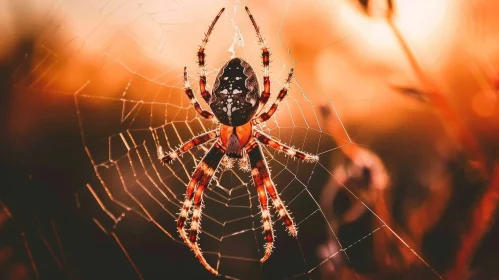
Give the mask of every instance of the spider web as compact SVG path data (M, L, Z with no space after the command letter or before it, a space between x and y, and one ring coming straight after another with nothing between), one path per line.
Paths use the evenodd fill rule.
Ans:
M155 72L132 63L125 50L128 46L110 39L106 47L101 50L102 58L99 72L89 74L76 90L68 90L74 97L84 147L94 168L97 180L89 182L76 196L77 204L91 214L96 225L114 238L130 262L139 278L146 278L143 270L128 251L129 232L135 222L144 221L151 224L168 240L183 244L177 232L176 221L191 174L212 143L192 149L172 165L163 166L158 159L158 149L171 150L195 136L216 128L214 124L199 117L183 92L182 66L172 66ZM250 174L242 171L236 166L227 170L219 169L204 195L200 239L199 243L208 262L223 275L232 278L258 279L319 278L323 267L335 259L341 259L354 270L362 253L355 250L356 246L382 231L386 231L407 246L407 250L422 260L389 226L368 208L377 221L369 230L352 232L348 240L340 240L319 204L322 187L333 177L329 164L331 157L352 142L346 130L342 128L341 134L329 132L321 119L318 108L321 104L302 88L302 84L310 82L300 79L300 63L298 62L290 91L274 116L258 128L284 143L320 157L317 163L300 162L270 148L263 147L273 180L281 198L290 210L299 230L297 239L290 237L276 214L272 215L276 237L274 252L265 264L260 263L264 244L258 198ZM181 26L192 24L206 28L219 8L225 5L228 9L218 23L207 47L207 84L211 85L222 63L235 55L240 55L251 64L260 75L261 52L249 20L243 9L245 2L217 3L213 9L207 4L205 13L190 12L197 3L173 1L123 1L106 1L95 6L101 20L91 27L87 37L79 39L82 50L92 36L102 28L105 22L124 10L136 12L117 33L124 35L144 52L166 54L167 60L182 64L187 61L191 85L196 85L198 71L194 61L196 45L184 45L193 53L188 58L178 57L171 50L170 44L183 38L177 29ZM292 18L287 17L287 10L294 2L286 2L278 16L282 19L277 31L266 28L263 16L253 12L273 52L271 67L272 95L266 109L272 104L293 62L300 59L289 52L281 37L281 31ZM328 237L333 235L335 242L326 254L318 254L317 249ZM102 91L101 85L114 84L121 84L120 90ZM46 59L56 61L57 53L46 46ZM140 30L147 30L155 40L144 42ZM32 87L37 87L49 92L51 78L47 84L33 83ZM338 114L328 120L343 127ZM193 32L187 36L202 40L202 33ZM333 38L330 44L337 44L343 38ZM191 266L200 266L193 256ZM136 238L148 239L148 235L144 234ZM198 98L203 107L208 108L207 104ZM112 79L117 73L124 78ZM327 106L336 111L331 101ZM61 5L57 0L53 6ZM217 50L216 45L225 47Z

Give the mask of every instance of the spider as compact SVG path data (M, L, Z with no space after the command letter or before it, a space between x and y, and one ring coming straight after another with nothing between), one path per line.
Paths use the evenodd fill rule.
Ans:
M203 193L219 166L221 162L229 163L239 159L241 169L250 171L259 197L265 240L264 255L261 259L262 264L268 259L272 251L274 238L271 218L268 208L268 194L272 200L277 212L292 236L297 237L297 230L294 222L279 195L272 181L268 166L261 148L261 144L269 146L290 156L309 162L318 161L318 156L305 153L283 144L260 131L255 126L268 120L276 111L279 104L287 94L293 74L293 68L291 68L284 85L273 104L267 112L261 113L270 97L270 81L269 74L270 54L267 46L249 9L245 7L262 47L262 54L264 71L263 80L263 91L260 96L258 80L252 67L243 59L236 57L229 60L221 68L216 77L211 95L206 89L205 48L209 37L217 21L223 12L223 7L210 25L197 54L200 72L199 83L201 96L209 105L212 112L203 109L196 98L188 82L187 69L184 67L184 82L185 92L196 111L204 118L220 124L218 128L200 135L186 142L177 149L167 153L159 152L161 161L165 164L170 163L184 153L195 147L216 139L215 143L211 147L196 168L187 187L185 200L177 221L177 229L184 242L191 248L202 265L213 274L218 275L218 271L209 265L205 259L197 243L200 226ZM188 235L184 229L190 210L192 205L192 218Z

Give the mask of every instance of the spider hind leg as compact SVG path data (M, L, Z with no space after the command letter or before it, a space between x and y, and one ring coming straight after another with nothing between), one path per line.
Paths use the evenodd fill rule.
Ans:
M197 53L199 70L200 74L199 79L200 93L203 98L208 104L212 95L206 90L206 75L205 56L206 58L205 51L206 45L208 42L209 37L214 29L215 25L222 14L226 8L222 8L214 19L210 25L208 30Z
M264 112L259 115L252 120L253 125L254 124L258 124L266 121L270 119L274 114L277 110L279 105L283 99L287 96L290 87L291 79L293 78L294 68L291 68L288 74L288 76L285 82L283 87L279 93L275 101L267 112Z
M189 99L191 104L193 105L195 109L198 113L200 115L204 118L209 120L216 121L214 114L210 112L202 108L202 107L195 96L193 91L191 87L190 86L188 79L187 69L188 68L184 67L184 86L185 92Z
M257 33L258 41L261 46L262 54L262 64L264 68L264 74L263 79L264 89L261 94L260 98L259 107L259 112L265 106L269 99L271 94L270 90L270 54L268 46L266 42L260 32L260 29L255 20L248 7L244 7L251 21L256 33Z

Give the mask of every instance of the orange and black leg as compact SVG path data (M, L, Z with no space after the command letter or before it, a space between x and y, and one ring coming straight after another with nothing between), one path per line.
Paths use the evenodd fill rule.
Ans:
M297 236L297 231L295 225L283 202L281 201L273 183L270 177L270 172L260 146L257 142L251 143L247 151L251 165L251 171L255 186L257 190L262 210L262 219L266 243L264 257L262 257L261 262L263 262L268 259L272 251L274 238L270 216L267 206L267 194L270 196L276 209L284 223L287 227L289 232L292 236Z
M251 172L253 179L255 187L257 191L260 204L265 241L266 243L264 247L265 249L264 255L260 260L263 264L270 256L272 252L274 240L274 232L272 226L272 222L270 213L268 207L268 198L267 193L265 189L263 179L261 175L256 166L257 158L253 161L251 157L252 153L258 152L259 147L257 143L256 144L248 153L251 163Z
M196 243L198 238L198 233L200 226L201 210L203 193L206 188L209 184L213 175L216 171L218 167L221 160L225 154L225 153L221 144L221 141L217 141L212 148L207 154L203 160L204 164L206 164L206 167L203 167L205 176L200 182L196 189L194 196L193 209L193 214L189 236L190 243Z
M259 111L264 108L270 97L271 92L270 91L270 76L269 78L270 70L270 54L269 49L263 37L260 32L259 28L253 16L249 11L248 7L245 7L246 11L248 14L255 30L260 44L262 48L262 56L264 71L264 75L263 79L264 89L261 94L260 99Z
M314 162L319 160L319 157L316 155L312 155L299 150L293 148L283 144L260 131L255 129L253 133L254 138L256 139L261 143L268 146L273 148L279 151L281 151L290 156L309 162Z
M252 120L253 125L254 124L258 124L267 121L276 111L280 103L286 96L287 95L293 74L294 70L295 69L291 68L288 75L283 87L280 92L275 101L272 105L270 109L268 111L261 114L257 117Z
M212 120L216 120L215 119L214 115L210 112L202 108L194 94L193 90L191 88L188 80L187 69L188 68L184 67L184 82L185 92L189 99L190 99L190 103L193 104L194 107L199 114L206 119Z
M184 242L194 251L195 255L204 267L213 274L218 275L218 272L208 264L201 251L197 243L197 237L200 227L201 209L203 192L209 184L213 176L216 171L221 160L225 153L220 143L216 142L211 148L199 164L193 174L190 182L187 188L186 197L177 222L177 228ZM185 223L188 217L189 209L193 203L193 213L189 235L186 234L184 230Z
M168 153L165 153L160 159L163 163L168 164L170 163L184 153L195 147L210 141L214 139L219 136L219 129L214 129L216 130L213 130L197 136L186 142L179 148Z
M204 100L205 100L208 104L211 97L211 95L206 89L206 77L205 54L205 48L208 41L209 37L213 30L216 23L225 9L223 8L222 8L210 25L207 33L206 33L201 45L199 49L197 54L198 58L198 62L200 74L199 84L200 86L200 93Z

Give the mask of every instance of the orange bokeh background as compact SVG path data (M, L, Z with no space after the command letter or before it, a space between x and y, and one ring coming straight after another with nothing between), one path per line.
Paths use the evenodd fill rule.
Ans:
M9 147L20 152L31 146L37 135L66 122L65 118L46 112L77 92L89 82L95 95L105 96L124 91L131 75L139 75L152 82L176 89L179 94L167 102L186 104L186 98L179 89L183 86L182 69L187 66L193 86L197 73L196 53L208 26L221 7L226 7L226 11L218 23L207 46L208 83L210 87L219 67L233 55L230 50L234 45L235 55L247 60L257 71L261 71L261 51L254 31L243 7L249 6L271 50L271 75L273 99L281 86L291 65L295 62L296 81L292 84L291 95L309 97L315 109L302 112L309 118L314 118L321 105L333 103L352 140L386 156L385 164L395 169L400 162L413 163L411 168L436 189L429 189L434 199L422 213L433 213L435 220L415 219L409 230L418 239L442 215L450 194L442 185L448 185L439 160L451 157L463 144L455 131L447 125L454 120L475 139L481 152L488 162L496 162L499 149L499 106L497 102L499 54L499 2L483 0L472 1L438 0L394 0L393 22L406 42L426 79L422 80L385 18L372 1L365 11L357 1L340 0L288 1L151 1L31 1L0 1L0 27L4 32L4 39L0 43L0 58L8 62L12 53L27 39L34 40L32 53L29 57L29 74L15 70L11 76L17 93L13 95L8 114ZM441 115L442 107L422 100L436 93L444 99L456 118L451 120ZM336 120L332 122L320 121L324 130L341 139L348 138ZM292 119L277 116L282 126L291 125ZM28 94L36 94L43 97L31 99Z
M217 68L232 55L228 50L233 42L235 33L231 20L239 27L244 40L244 48L236 46L236 55L244 57L255 66L260 64L260 53L254 32L240 4L230 1L190 1L185 5L178 5L173 1L147 1L142 4L132 2L118 3L111 1L105 5L99 1L72 1L54 4L50 1L37 1L29 5L20 3L3 8L2 27L7 35L0 45L0 54L7 55L16 42L32 34L40 34L33 61L41 63L33 72L32 88L49 83L56 99L56 92L72 94L102 68L104 56L121 62L131 70L157 82L179 86L182 67L187 66L193 79L197 72L195 53L207 26L220 7L228 7L211 37L207 49L208 70L212 72L208 81L210 85ZM345 123L360 124L380 134L404 127L407 117L414 123L432 116L432 108L398 92L393 88L412 88L423 91L423 87L386 22L381 18L370 18L354 3L347 1L291 1L284 3L277 1L255 1L246 3L250 6L272 51L272 70L273 92L277 90L292 62L297 60L296 75L300 88L317 104L331 100ZM494 146L498 112L494 83L497 79L496 65L499 61L496 42L499 36L493 11L499 10L499 5L486 1L425 1L396 1L395 23L411 48L421 67L458 114L488 149ZM37 120L29 116L33 105L25 101L16 103L20 108L16 109L11 119L16 130L29 130ZM103 95L119 88L130 73L108 71L106 84L99 85ZM439 135L438 130L430 134Z

